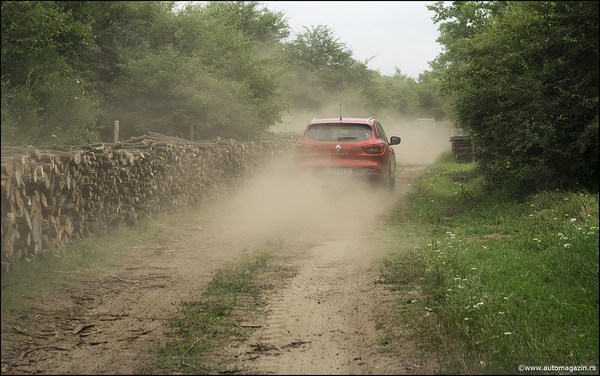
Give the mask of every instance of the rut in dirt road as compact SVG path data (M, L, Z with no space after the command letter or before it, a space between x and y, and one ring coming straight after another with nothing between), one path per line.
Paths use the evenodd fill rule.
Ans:
M303 257L298 275L289 282L284 289L270 298L267 309L271 312L264 324L251 335L249 340L238 348L237 356L242 363L238 367L242 373L259 374L399 374L422 368L421 361L412 354L413 348L404 348L404 353L384 354L380 343L386 334L377 329L377 315L382 313L382 305L392 304L393 298L379 286L374 284L378 274L369 268L369 255L363 254L366 239L325 241L309 250Z
M247 341L229 346L228 350L219 350L212 355L212 362L226 364L232 372L246 374L389 374L432 373L434 369L431 361L419 355L408 331L396 333L404 342L392 352L385 353L382 346L387 334L377 327L379 316L387 314L399 297L374 282L379 278L375 262L390 251L382 248L376 231L381 216L405 194L411 179L420 168L405 170L398 178L397 194L379 193L374 195L368 187L330 196L326 193L326 201L336 203L320 210L321 218L297 228L298 233L288 234L287 242L297 244L289 249L300 250L288 256L288 262L296 266L296 275L286 281L268 300L266 309L268 313L252 331ZM317 232L327 224L327 231Z

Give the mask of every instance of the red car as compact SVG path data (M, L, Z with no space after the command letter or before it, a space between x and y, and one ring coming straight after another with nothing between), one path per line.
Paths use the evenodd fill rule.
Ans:
M396 165L395 152L391 145L398 145L401 141L400 137L393 136L388 139L380 122L374 118L343 118L331 118L313 119L308 125L304 132L303 138L295 145L295 161L297 167L306 168L319 174L348 176L365 178L374 183L392 188L395 184L395 173Z

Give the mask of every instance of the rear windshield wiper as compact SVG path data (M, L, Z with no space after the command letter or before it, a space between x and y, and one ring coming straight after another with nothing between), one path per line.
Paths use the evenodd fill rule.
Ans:
M345 137L338 137L337 139L338 141L347 140L353 140L357 139L357 137L353 137L347 136Z

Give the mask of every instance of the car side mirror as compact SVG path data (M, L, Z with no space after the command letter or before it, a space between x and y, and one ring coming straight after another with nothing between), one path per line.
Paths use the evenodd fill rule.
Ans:
M401 143L401 138L396 136L391 136L390 139L390 145L396 145Z

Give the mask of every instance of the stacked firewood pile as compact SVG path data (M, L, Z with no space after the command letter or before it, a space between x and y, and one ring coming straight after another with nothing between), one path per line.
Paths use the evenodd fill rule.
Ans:
M269 157L282 152L291 145L291 139L243 142L222 139L193 142L154 133L111 144L101 143L78 146L57 146L44 149L29 147L1 147L1 256L3 273L10 269L10 265L26 257L53 249L70 241L123 224L132 224L143 217L186 205L213 199L238 183Z
M460 135L450 137L450 141L452 144L452 151L457 161L465 163L474 161L474 147L472 141L466 136Z

